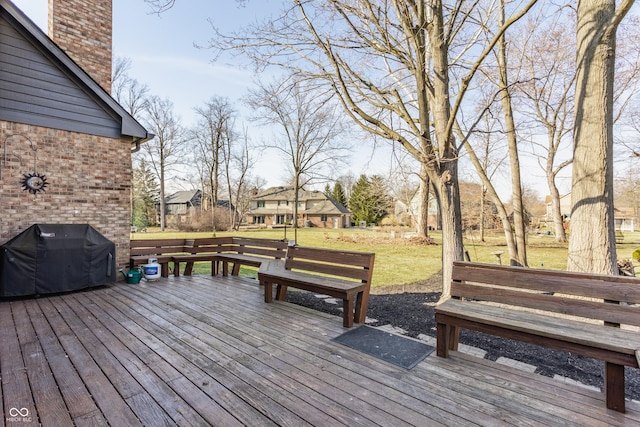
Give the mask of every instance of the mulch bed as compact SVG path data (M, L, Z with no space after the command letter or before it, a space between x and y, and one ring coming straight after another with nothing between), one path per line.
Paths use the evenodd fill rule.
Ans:
M558 375L578 381L584 384L603 388L603 375L604 363L596 360L520 342L471 331L463 330L460 339L461 343L480 348L487 352L486 359L494 360L502 356L538 367L536 373L551 377ZM423 283L405 287L403 293L385 293L389 291L396 292L398 287L388 287L393 289L377 289L375 294L370 295L367 317L378 321L370 326L391 325L405 330L410 337L417 337L421 334L436 337L436 328L434 314L434 306L440 296L439 292L427 291L434 287ZM330 304L310 293L301 291L287 292L287 301L341 317L341 304ZM640 399L640 377L637 370L632 368L625 368L627 398Z

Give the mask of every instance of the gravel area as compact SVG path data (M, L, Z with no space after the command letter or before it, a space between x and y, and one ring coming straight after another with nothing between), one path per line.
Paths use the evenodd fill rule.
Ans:
M552 350L518 341L510 340L481 333L463 330L460 339L461 343L482 349L487 352L485 358L492 360L505 357L536 366L536 373L551 377L558 375L591 386L603 389L603 375L604 363L596 360L575 355L565 352ZM436 328L434 314L434 306L441 294L435 291L441 285L441 277L435 276L426 281L408 285L392 286L372 290L367 314L368 318L378 320L370 326L391 325L405 330L409 336L417 338L420 334L436 337ZM341 317L341 302L334 304L327 302L326 298L320 298L312 294L291 289L287 294L288 301ZM626 396L640 401L640 377L638 369L625 368L626 386Z

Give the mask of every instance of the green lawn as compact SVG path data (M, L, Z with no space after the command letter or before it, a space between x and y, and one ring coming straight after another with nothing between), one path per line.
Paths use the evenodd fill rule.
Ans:
M395 239L389 231L375 231L355 228L345 229L300 228L297 233L297 241L299 245L375 252L376 256L373 281L374 287L412 283L429 277L441 269L441 233L433 232L431 236L436 240L437 245L423 245L411 244L408 239L400 237L397 231ZM529 266L553 269L562 269L566 268L567 245L556 244L551 236L529 236L528 256ZM486 242L480 242L477 236L471 235L465 236L465 247L472 261L488 263L496 263L496 257L491 252L503 251L502 262L506 263L508 259L506 255L507 249L501 234L487 234ZM170 231L159 232L151 231L133 234L132 239L184 238L211 237L213 233L191 233ZM284 229L258 230L216 233L216 236L248 236L264 238L285 238ZM629 259L633 251L640 246L640 233L625 233L624 243L618 245L618 258ZM195 274L208 274L210 267L207 263L195 266ZM243 268L240 274L255 276L255 269ZM294 235L294 231L288 228L286 238L292 240Z

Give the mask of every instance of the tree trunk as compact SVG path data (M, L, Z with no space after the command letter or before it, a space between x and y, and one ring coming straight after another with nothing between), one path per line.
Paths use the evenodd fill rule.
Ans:
M457 162L451 162L446 164L446 168L439 178L435 180L440 202L442 223L442 265L443 285L441 299L442 302L450 297L451 289L452 265L453 261L463 260L463 243L462 234L460 197L457 174Z
M165 201L165 176L164 163L162 159L160 161L160 203L160 225L161 231L165 231L166 223L165 218L166 220ZM161 155L162 157L162 152Z
M506 134L508 146L510 163L512 192L513 218L516 241L516 252L510 256L510 265L527 266L526 243L526 214L523 203L522 194L522 188L520 172L520 165L516 134L507 73L507 65L506 42L504 34L498 44L499 54L498 59L500 70L500 95L505 120ZM501 25L503 25L505 18L504 1L501 1L500 7L501 13Z
M577 271L607 274L617 274L613 200L613 90L615 51L615 29L611 29L615 11L615 0L582 0L578 3L577 26L577 58L575 107L574 154L572 181L572 201L571 224L567 270Z
M552 206L552 217L554 225L554 229L555 239L556 242L563 243L567 241L564 226L564 222L560 204L560 194L555 182L554 176L547 174L548 180L548 186L551 194L550 195Z
M426 166L422 163L420 173L420 206L419 217L417 223L417 236L426 238L429 237L428 222L429 193L430 181L429 177L427 173Z
M431 22L427 27L433 74L433 95L431 100L438 153L439 164L431 166L431 170L436 170L431 178L438 190L441 211L443 244L442 249L442 263L443 285L441 301L450 297L452 265L453 261L463 260L463 247L460 197L458 181L458 153L454 138L448 128L451 118L451 112L448 57L449 53L443 16L443 3L439 0L434 0L431 4ZM422 127L424 141L429 134L430 127ZM425 166L429 167L432 159L426 158Z
M480 222L479 226L480 236L480 241L485 243L485 226L486 214L485 210L486 198L486 192L487 192L486 188L483 184L482 186L480 202Z

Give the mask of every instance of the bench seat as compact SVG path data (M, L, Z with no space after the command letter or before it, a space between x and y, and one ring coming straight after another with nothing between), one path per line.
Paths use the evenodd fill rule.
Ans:
M336 298L341 298L345 295L351 295L362 291L366 288L366 284L334 278L304 272L285 270L283 261L267 261L267 265L260 269L264 278L269 277L275 278L278 282L276 295L278 300L283 300L286 294L285 290L285 286L291 286L296 288L330 296Z
M223 276L228 276L229 270L228 265L229 263L233 264L232 275L239 275L239 270L241 265L245 265L259 268L263 262L273 260L273 258L262 257L240 254L227 253L217 254L217 259L222 265L222 272Z
M636 331L614 328L608 326L518 310L452 299L438 307L438 319L449 325L476 330L508 338L584 355L590 357L623 365L637 367L636 350L640 348L640 334Z

